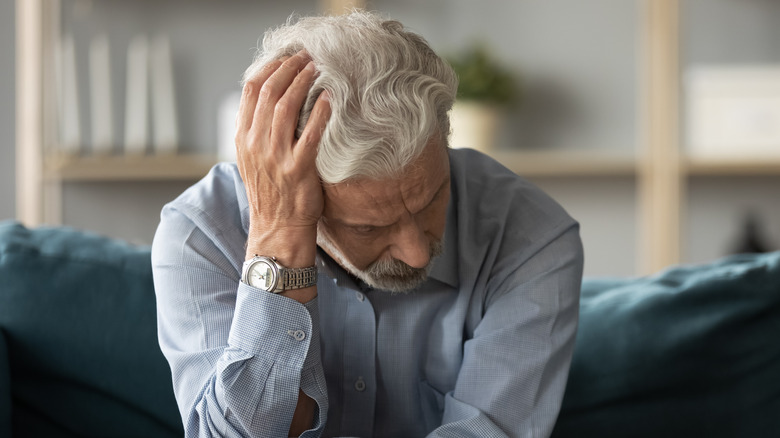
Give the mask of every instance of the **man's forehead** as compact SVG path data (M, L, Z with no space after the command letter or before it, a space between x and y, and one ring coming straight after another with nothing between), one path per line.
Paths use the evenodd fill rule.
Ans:
M376 223L399 215L398 208L423 208L449 179L449 165L446 155L446 150L433 151L429 149L424 152L419 159L412 163L400 177L383 179L361 178L326 186L325 191L326 200L325 216L350 222L357 220L371 220Z
M355 209L357 213L363 213L367 215L372 211L376 211L381 216L385 216L379 212L391 207L397 209L397 203L408 197L419 196L429 185L428 178L424 172L416 172L399 178L390 178L378 180L372 179L358 179L330 185L325 188L326 204L326 211L329 206L334 208L334 213L349 213L350 217Z

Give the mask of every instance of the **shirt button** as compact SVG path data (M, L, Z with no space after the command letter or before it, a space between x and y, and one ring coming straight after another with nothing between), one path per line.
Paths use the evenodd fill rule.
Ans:
M306 337L305 331L301 330L297 330L293 331L291 330L287 333L299 341L303 341Z
M360 302L364 301L365 297L363 293L359 292L356 292L356 297Z
M364 391L366 387L366 384L362 377L359 377L357 381L355 383L355 389L360 392Z

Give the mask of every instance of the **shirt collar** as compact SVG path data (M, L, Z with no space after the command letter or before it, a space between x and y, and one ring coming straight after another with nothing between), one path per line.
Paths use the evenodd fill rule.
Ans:
M454 190L455 185L453 181L451 185L451 194L447 212L445 231L443 239L444 246L442 254L433 261L433 265L429 277L449 285L456 288L459 286L459 278L457 274L457 270L459 259L457 215L456 212L457 208Z

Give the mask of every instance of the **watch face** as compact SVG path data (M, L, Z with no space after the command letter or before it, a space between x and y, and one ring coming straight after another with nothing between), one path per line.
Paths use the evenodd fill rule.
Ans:
M250 267L248 282L250 285L267 291L273 291L278 283L277 272L274 266L269 262L265 260L259 260Z

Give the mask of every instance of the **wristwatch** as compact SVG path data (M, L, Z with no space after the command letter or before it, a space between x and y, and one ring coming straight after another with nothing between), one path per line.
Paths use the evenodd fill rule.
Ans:
M256 255L252 258L244 262L241 277L241 281L251 286L276 294L289 290L298 289L314 286L317 282L317 268L314 266L303 268L287 268L279 264L274 257L260 256Z

